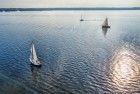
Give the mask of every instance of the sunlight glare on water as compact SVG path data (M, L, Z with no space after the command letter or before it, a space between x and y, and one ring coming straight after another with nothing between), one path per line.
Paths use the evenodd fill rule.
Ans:
M118 50L113 57L112 61L111 61L112 63L110 67L111 71L110 71L112 82L116 84L114 85L119 89L123 89L127 88L128 90L129 92L129 90L133 91L138 88L136 88L136 87L138 83L140 80L139 78L140 74L140 66L139 62L140 58L138 54L132 53L134 52L126 48L122 48Z

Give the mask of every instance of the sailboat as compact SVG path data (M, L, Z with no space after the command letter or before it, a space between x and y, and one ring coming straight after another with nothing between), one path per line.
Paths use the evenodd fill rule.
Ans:
M30 61L32 65L40 67L41 65L40 61L38 59L35 48L34 44L32 43L31 49L30 60Z
M83 17L82 19L82 14L81 17L80 21L84 21Z
M106 18L102 26L102 28L110 28L110 26L108 24L108 18Z

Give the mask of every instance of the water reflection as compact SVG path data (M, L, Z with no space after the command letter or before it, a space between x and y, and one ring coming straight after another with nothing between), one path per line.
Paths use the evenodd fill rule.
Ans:
M41 75L40 72L40 67L36 67L31 65L32 78L33 81L36 86L40 83L38 83L39 81L39 79Z
M108 29L109 28L102 28L102 33L103 31L104 36L106 36Z
M121 49L114 55L112 60L111 62L112 64L110 66L110 71L111 79L113 83L117 88L122 90L122 88L124 92L124 88L126 90L128 90L134 91L140 88L137 87L139 83L138 83L140 80L139 78L140 74L140 60L139 62L140 58L139 55L138 55L132 51L128 49L124 48Z

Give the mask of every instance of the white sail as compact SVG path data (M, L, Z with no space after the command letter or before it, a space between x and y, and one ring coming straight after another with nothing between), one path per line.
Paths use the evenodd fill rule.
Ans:
M108 18L106 18L103 24L103 26L108 26Z
M40 61L38 60L35 48L34 44L32 44L31 51L30 60L33 65L41 65Z
M106 18L102 26L102 28L110 28L110 26L108 24L108 18Z

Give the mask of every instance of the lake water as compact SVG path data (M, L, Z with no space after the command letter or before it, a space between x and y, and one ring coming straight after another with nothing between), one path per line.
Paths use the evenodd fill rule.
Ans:
M46 12L1 12L0 15L0 94L139 94L140 92L140 15L139 11L50 11ZM42 63L42 67L38 68L30 66L29 55L30 57L30 48L33 40L37 51L38 58ZM107 30L105 29L102 30L101 26L106 17L108 17L111 28ZM80 22L81 13L85 21Z

